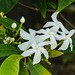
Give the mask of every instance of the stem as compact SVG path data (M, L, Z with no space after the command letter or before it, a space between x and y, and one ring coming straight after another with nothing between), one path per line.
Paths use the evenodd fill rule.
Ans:
M18 40L15 42L17 42L21 39L21 35Z
M57 47L63 43L63 40L57 44Z
M26 66L26 57L24 61L24 66Z
M17 32L14 37L16 37L18 34L23 24L24 23L21 23L18 30L17 31Z

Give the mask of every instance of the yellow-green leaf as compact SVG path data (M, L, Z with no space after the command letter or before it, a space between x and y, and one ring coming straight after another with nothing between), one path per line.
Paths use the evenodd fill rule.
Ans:
M19 71L19 63L20 61L23 57L20 55L15 55L17 54L13 55L12 55L5 59L5 60L2 64L0 68L0 75L18 75Z
M62 55L63 54L65 54L63 52L55 50L50 50L49 55L50 58L54 58Z
M41 65L39 64L33 65L31 59L29 59L29 68L31 75L52 75L48 70Z

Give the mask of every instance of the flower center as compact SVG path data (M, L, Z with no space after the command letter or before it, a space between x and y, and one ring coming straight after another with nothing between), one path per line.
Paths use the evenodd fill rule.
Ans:
M50 35L50 33L47 34Z
M59 23L56 24L59 25Z
M35 49L38 50L38 48Z
M7 43L9 43L9 40L6 40Z
M69 37L65 36L66 39L69 39L67 38Z

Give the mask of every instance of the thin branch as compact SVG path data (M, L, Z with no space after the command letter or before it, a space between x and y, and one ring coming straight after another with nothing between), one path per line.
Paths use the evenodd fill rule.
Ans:
M60 15L63 19L65 21L73 28L75 29L75 27L63 16L60 12Z
M23 4L19 2L17 3L20 4L22 6L35 11L39 11L39 9L38 8L34 8Z
M20 4L22 6L27 8L38 12L39 11L41 11L37 8L34 8L23 4L19 2L17 3ZM75 29L75 27L63 16L60 12L60 16L64 19L63 20L68 23L71 27ZM55 12L55 10L47 9L47 12Z

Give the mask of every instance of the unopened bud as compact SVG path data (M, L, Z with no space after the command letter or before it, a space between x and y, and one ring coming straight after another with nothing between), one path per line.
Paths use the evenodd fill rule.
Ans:
M14 23L10 26L13 28L16 28L17 27L16 23Z
M21 23L24 23L25 21L25 19L22 15L22 18L20 20Z
M21 44L21 42L18 43Z
M7 16L4 16L4 18L7 18Z
M0 14L3 19L4 14L2 11Z
M15 38L11 38L11 41L14 42L15 40Z

